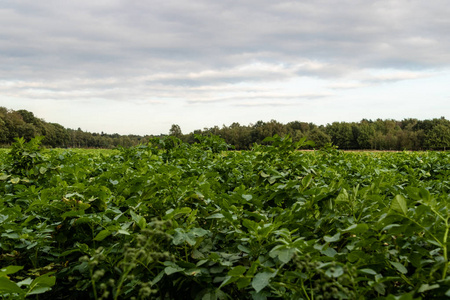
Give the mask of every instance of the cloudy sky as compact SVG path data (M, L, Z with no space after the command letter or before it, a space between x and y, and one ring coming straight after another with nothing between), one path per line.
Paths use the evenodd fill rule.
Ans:
M2 0L0 4L0 105L14 110L27 109L46 121L94 132L146 134L168 133L171 124L179 124L184 133L216 125L220 126L238 122L243 125L273 119L285 123L296 120L324 124L340 121L359 121L363 119L450 118L450 7L447 0L336 1L328 0L289 1L279 0L204 0L188 1L86 0L68 1Z

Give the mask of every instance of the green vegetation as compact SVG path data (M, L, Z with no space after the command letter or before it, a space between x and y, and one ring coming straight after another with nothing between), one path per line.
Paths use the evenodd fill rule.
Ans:
M248 151L222 151L230 147L218 136L197 136L199 143L189 144L171 136L162 139L154 138L146 145L116 150L109 154L40 149L39 138L27 142L19 138L9 152L1 152L0 189L0 295L6 299L38 298L53 299L306 299L440 299L450 296L449 246L450 214L450 154L445 152L349 153L330 148L319 151L303 152L296 150L309 144L303 139L295 143L289 138L272 137Z
M83 131L79 128L77 130L64 128L61 124L49 123L39 118L35 117L33 113L25 110L13 111L0 106L0 145L11 145L15 140L15 138L23 137L26 141L38 136L44 136L42 144L49 147L58 148L112 148L120 146L125 147L135 146L149 139L147 137L143 137L135 135L126 135L98 133L91 133Z
M280 123L274 120L267 122L260 121L247 126L234 123L229 126L206 128L184 135L179 125L173 124L169 131L169 135L191 144L197 142L196 135L208 136L212 134L219 136L238 150L249 150L254 143L262 144L264 139L276 134L280 136L290 135L295 142L305 138L315 142L316 147L324 147L331 143L340 149L393 150L445 150L450 148L450 122L443 117L439 119L428 120L406 119L402 121L390 120L363 120L357 123L335 122L326 126L296 121L285 124ZM46 146L57 148L108 148L136 146L147 142L150 136L126 135L84 132L80 128L76 130L66 129L59 124L49 123L35 117L33 113L25 110L13 111L0 106L0 145L10 145L18 137L24 137L27 141L37 136L46 136L42 142Z

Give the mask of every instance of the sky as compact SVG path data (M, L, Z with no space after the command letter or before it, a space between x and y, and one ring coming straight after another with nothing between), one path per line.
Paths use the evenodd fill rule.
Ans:
M294 1L276 0L179 0L149 1L125 0L67 1L1 0L0 5L0 106L15 110L26 109L45 121L84 131L140 135L168 133L172 124L179 124L184 134L207 127L230 125L235 122L245 125L273 119L283 123L293 121L312 122L320 126L335 122L357 122L364 119L450 118L450 7L447 0L420 1L414 0L347 1L323 0Z

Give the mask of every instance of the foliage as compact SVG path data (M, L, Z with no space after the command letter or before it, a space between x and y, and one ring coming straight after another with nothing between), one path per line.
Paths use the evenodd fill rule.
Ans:
M30 175L30 171L32 172L35 167L44 161L40 148L40 143L44 137L37 137L30 140L30 142L26 143L24 138L15 138L16 142L12 146L9 153L9 159L11 166L10 174L18 175L23 175L25 176Z
M225 144L231 145L234 150L249 150L253 144L265 144L264 139L275 135L282 136L290 136L295 143L305 137L315 143L315 148L319 149L331 143L342 149L399 150L445 150L450 148L450 121L442 117L429 120L405 119L401 121L378 119L374 121L364 119L359 122L334 122L330 124L318 126L312 123L296 121L283 124L273 120L267 122L259 121L254 124L244 125L234 122L229 126L205 128L184 135L179 125L173 124L169 130L168 135L186 143L193 144L198 142L204 137L219 136L225 140ZM0 145L11 145L18 136L28 141L37 136L46 136L42 141L44 146L66 148L109 148L137 146L147 142L150 137L155 142L155 138L166 140L167 135L151 136L125 135L100 133L91 133L80 130L67 129L58 124L46 122L34 116L32 112L24 110L15 111L0 107ZM304 145L304 148L311 148L311 145Z
M196 144L185 144L175 137L152 140L145 145L108 152L44 150L39 147L38 138L27 143L19 139L10 152L2 155L0 175L0 295L6 299L42 298L51 299L333 299L442 299L450 296L449 252L450 210L450 154L443 152L353 153L343 152L329 144L324 151L297 151L310 143L303 139L296 142L289 136L274 136L249 151L221 151L228 147L225 141L216 136L201 136Z

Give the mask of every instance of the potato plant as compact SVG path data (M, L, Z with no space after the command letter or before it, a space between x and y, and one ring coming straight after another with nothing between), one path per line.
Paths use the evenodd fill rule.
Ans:
M188 145L173 137L152 140L147 144L106 153L40 149L39 138L28 143L18 140L9 153L2 153L0 165L0 295L5 299L226 299L444 299L450 297L449 242L450 218L450 154L445 152L349 153L330 148L319 151L303 152L296 149L307 144L305 140L295 143L288 137L275 136L266 140L267 145L254 145L250 151L226 151L230 147L217 136L199 137L199 144Z

